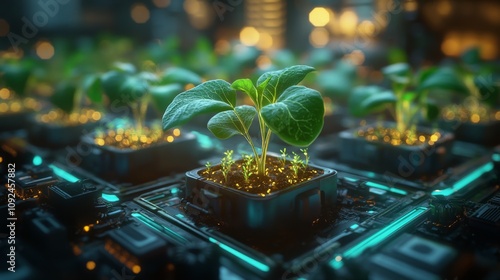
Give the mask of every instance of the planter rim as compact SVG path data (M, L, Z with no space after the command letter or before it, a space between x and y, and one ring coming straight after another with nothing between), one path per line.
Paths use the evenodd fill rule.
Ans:
M186 172L186 176L190 177L196 180L198 180L223 188L224 190L232 192L239 195L245 196L249 198L262 200L266 200L271 199L274 197L294 190L309 182L337 174L336 170L309 163L308 167L324 171L322 172L324 173L317 176L310 180L299 183L288 187L284 189L272 192L263 196L256 194L250 193L229 187L210 180L206 179L198 174L199 171L206 169L205 167L200 167Z
M106 145L100 146L94 143L93 138L94 140L93 136L97 133L94 131L81 136L81 141L100 149L115 153L130 153L136 151L140 151L146 149L163 146L166 145L171 144L175 144L176 141L172 142L166 142L164 141L155 143L149 146L141 148L142 149L133 149L129 148L123 149L117 148L113 146ZM194 134L189 131L185 132L184 132L177 138L184 139L192 139L196 137Z
M339 135L344 138L356 139L363 139L365 138L357 136L352 132L356 132L360 129L371 127L376 127L379 123L371 123L366 125L352 128L345 130L340 132ZM424 147L428 147L431 146L427 143L417 145L409 145L403 144L396 146L390 144L385 142L379 141L369 141L365 139L366 142L384 146L399 147L402 149L413 150L418 150ZM454 138L454 133L441 129L435 130L440 133L441 137L432 145L434 146L445 141L450 139L453 140ZM422 132L432 134L431 128L423 126L417 126L417 132ZM395 126L395 122L382 122L384 128L391 128Z

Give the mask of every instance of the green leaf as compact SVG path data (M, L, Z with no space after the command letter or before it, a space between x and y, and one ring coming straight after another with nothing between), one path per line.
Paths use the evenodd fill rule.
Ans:
M440 111L440 110L439 106L435 103L429 100L428 100L426 104L426 119L431 121L435 120L439 117Z
M123 102L129 104L143 97L148 91L148 83L144 80L138 77L133 76L129 76L124 82L121 86L119 90L120 92L120 96Z
M468 49L461 54L461 60L466 64L470 66L475 66L481 64L482 60L480 56L480 51L479 47L475 47Z
M24 96L27 83L30 76L30 70L20 65L13 65L5 64L0 70L0 80L3 80L4 86L12 90L19 96Z
M309 88L301 86L292 86L285 90L275 103L264 106L260 112L267 126L286 143L296 146L308 146L315 140L323 128L324 106L323 100L319 92Z
M221 80L212 80L201 84L187 91L183 92L176 96L172 102L167 108L163 116L163 129L166 130L183 124L195 117L207 113L216 113L227 110L231 110L234 108L236 101L236 95L235 91L228 82Z
M257 81L258 86L266 80L269 79L267 84L262 93L264 97L262 106L275 102L286 89L297 84L302 81L307 74L315 70L314 68L306 65L297 65L295 66L289 67L282 70L267 72L260 76Z
M226 139L235 135L240 134L242 135L247 133L257 112L253 106L243 105L234 108L234 110L229 110L221 112L212 117L209 121L207 127L217 138L222 139Z
M164 72L161 78L161 84L178 83L184 85L189 84L199 85L202 81L201 77L195 73L186 69L175 67L171 67Z
M136 68L133 64L124 62L115 62L113 65L113 69L117 70L117 71L130 74L134 74L136 72Z
M242 91L248 95L252 100L255 104L259 104L258 95L257 89L255 87L250 79L239 79L235 81L234 81L231 86L233 89Z
M128 75L127 74L115 71L111 71L102 75L101 80L103 90L105 94L109 97L110 101L120 100L121 98L121 90L120 92L121 87L125 81L128 77Z
M397 83L398 84L409 84L410 82L410 69L411 71L409 64L405 63L395 63L397 64L392 64L381 69L382 73L393 82Z
M446 90L455 92L460 93L468 94L469 92L467 88L462 80L458 74L451 68L444 67L438 69L430 74L419 84L418 89L419 91L430 90Z
M396 103L396 97L392 91L384 91L377 94L373 95L370 96L361 102L360 106L360 110L371 113L377 111L382 107L388 104L391 104Z
M74 102L76 91L76 87L74 84L67 82L62 82L56 86L54 93L50 98L51 103L65 112L69 113L73 110L74 106Z
M102 103L102 89L101 80L95 75L90 75L86 77L85 78L83 82L83 89L84 91L87 95L90 100L95 103Z
M389 91L377 86L362 86L354 89L348 101L348 106L351 113L356 117L362 117L377 110L382 105L396 103L396 98L393 92Z
M173 100L177 95L183 91L183 86L179 84L168 84L170 85L156 86L150 86L149 91L150 92L153 106L160 112L162 112L171 104Z
M500 79L492 74L490 72L489 74L474 76L474 83L478 90L481 96L481 101L492 106L497 106L498 98L500 95Z
M343 97L348 96L352 89L353 81L347 77L344 73L334 70L324 71L320 72L318 76L316 81L323 94L328 96L335 97Z

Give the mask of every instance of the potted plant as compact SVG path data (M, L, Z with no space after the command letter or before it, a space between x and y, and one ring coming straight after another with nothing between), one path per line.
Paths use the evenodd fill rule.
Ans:
M500 144L500 136L498 132L500 129L500 112L499 107L500 85L499 66L492 63L487 63L481 60L478 48L474 48L465 52L462 57L459 67L459 72L467 87L467 97L457 104L449 105L442 110L442 120L441 124L443 128L454 132L457 140L475 143L483 145L492 146Z
M115 120L82 137L82 142L91 147L91 151L83 160L84 167L102 177L132 182L143 182L157 178L167 170L172 171L183 171L192 168L200 155L201 150L197 150L197 140L194 134L178 129L169 130L164 133L161 128L161 124L147 121L148 108L152 105L156 108L165 108L177 94L184 90L186 86L190 87L201 82L200 77L194 73L185 69L172 67L162 71L137 71L134 65L127 63L115 63L115 69L94 77L88 83L90 95L95 100L103 98L99 95L103 92L108 100L110 114L115 114ZM119 116L119 113L126 112L132 111L132 120L126 115ZM167 160L173 158L177 160Z
M322 211L332 206L336 200L336 171L309 164L306 149L304 161L296 153L291 160L283 148L281 157L268 154L268 146L273 133L290 145L302 147L310 145L320 133L323 126L324 103L318 91L297 84L314 68L302 65L297 65L281 70L263 73L255 84L249 79L238 79L231 84L223 80L211 80L178 95L167 108L163 117L163 129L170 129L184 124L199 114L216 113L208 122L207 128L218 138L225 139L241 134L252 150L252 155L244 155L241 159L235 160L231 151L226 152L224 157L218 165L199 168L186 173L186 201L228 225L251 230L267 231L294 226L303 223L310 224L321 215ZM256 117L258 121L260 130L259 145L249 136L249 128ZM242 92L250 97L254 105L236 105L236 91Z
M34 62L28 59L18 60L0 61L0 131L5 131L25 128L28 124L29 118L33 111L40 107L39 102L27 95L27 88L34 66Z
M415 177L432 174L446 167L450 159L450 151L453 139L453 134L430 127L416 126L422 118L434 119L439 115L438 108L429 96L430 91L442 90L465 91L465 87L452 69L448 68L430 68L413 75L408 64L404 63L398 63L386 67L382 69L383 74L387 77L392 86L392 91L378 86L364 86L355 88L349 99L348 108L353 115L359 117L365 116L370 113L379 112L389 109L394 118L394 122L380 122L344 131L339 134L341 148L340 153L340 160L349 164L366 168L376 169L381 172L391 172L403 177Z

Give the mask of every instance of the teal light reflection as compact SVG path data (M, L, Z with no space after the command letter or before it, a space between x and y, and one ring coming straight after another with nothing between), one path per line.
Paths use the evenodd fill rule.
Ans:
M270 270L269 266L266 265L248 256L229 246L222 243L211 237L209 237L209 241L216 244L222 249L240 259L251 265L256 268L264 272L268 272Z
M101 197L108 202L115 202L119 201L119 199L116 195L110 194L102 193Z
M436 190L431 193L432 195L445 196L449 196L459 191L468 185L472 182L480 177L484 174L494 169L494 165L492 162L488 162L474 170L456 182L454 183L452 187L441 190Z
M50 164L49 167L50 168L53 170L56 175L65 180L72 183L79 181L80 179L71 174L64 170L52 164Z
M366 182L365 184L370 187L376 188L384 190L398 194L403 195L407 195L407 192L403 190L397 188L391 187L386 186L378 183L372 182Z
M342 266L341 259L344 258L353 258L357 257L363 253L367 249L376 246L381 243L385 241L407 225L425 213L429 209L425 207L419 207L414 209L382 229L358 243L343 253L342 256L338 256L330 261L329 264L332 268L337 269Z

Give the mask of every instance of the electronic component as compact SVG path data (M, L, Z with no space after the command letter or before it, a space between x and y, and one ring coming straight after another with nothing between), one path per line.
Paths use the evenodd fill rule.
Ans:
M496 234L500 234L500 206L489 204L485 204L473 213L469 218L469 222L471 226L477 229L485 230L490 232L494 232Z
M145 227L131 224L110 231L107 235L105 243L105 250L123 265L135 274L148 275L161 272L160 266L166 262L166 254L167 242L162 239Z
M56 214L63 220L70 224L80 227L82 227L87 224L95 222L97 219L97 211L95 208L96 199L101 196L102 188L88 181L79 181L74 183L69 183L65 182L49 187L48 192L48 204L54 209Z
M45 165L28 165L22 170L16 173L16 193L19 198L23 199L32 198L32 197L36 198L43 194L47 195L47 188L52 185L58 182L59 180L54 174L52 169Z

